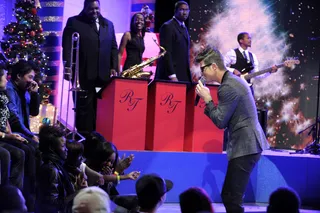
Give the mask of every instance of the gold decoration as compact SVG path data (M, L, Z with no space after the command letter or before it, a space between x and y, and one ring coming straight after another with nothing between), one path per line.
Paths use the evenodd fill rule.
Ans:
M42 16L44 17L40 17L40 20L43 22L63 22L63 16Z

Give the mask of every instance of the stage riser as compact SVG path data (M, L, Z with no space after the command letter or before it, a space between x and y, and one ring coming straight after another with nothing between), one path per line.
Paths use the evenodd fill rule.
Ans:
M186 189L192 186L203 187L208 193L214 202L221 202L220 192L222 188L227 166L227 158L225 154L192 153L186 152L150 152L144 151L140 152L126 151L120 151L120 157L123 153L130 154L134 154L135 158L128 172L135 170L141 171L141 174L156 173L174 182L174 188L167 195L167 202L174 203L179 201L179 194ZM314 206L319 203L320 199L320 158L314 158L295 156L281 156L263 155L252 173L245 196L244 201L252 203L256 202L261 203L267 202L270 194L279 187L291 187L299 193L303 205ZM122 181L118 187L120 194L130 194L135 193L135 181Z

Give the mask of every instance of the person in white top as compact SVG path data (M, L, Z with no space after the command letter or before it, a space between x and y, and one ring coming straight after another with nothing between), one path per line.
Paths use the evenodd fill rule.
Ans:
M249 51L249 49L251 46L252 40L251 35L247 32L242 32L237 35L237 40L239 44L239 48L233 49L227 52L224 58L225 64L228 70L234 74L238 76L240 76L245 70L250 72L249 73L260 71L259 70L259 63L257 58L255 54ZM278 68L274 65L272 69L271 73L276 72ZM260 76L261 77L265 77L269 74ZM250 83L250 80L248 80L248 83Z
M94 186L93 186L81 190L76 196L74 199L72 208L72 212L75 213L111 213L110 203L110 199L108 194L105 191L98 187Z

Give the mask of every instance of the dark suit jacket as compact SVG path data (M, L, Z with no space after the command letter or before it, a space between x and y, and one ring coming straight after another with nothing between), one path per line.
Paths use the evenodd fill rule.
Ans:
M164 23L160 29L160 45L165 48L167 52L164 57L163 57L158 60L155 79L169 80L169 76L175 73L179 81L186 81L191 82L191 76L189 64L189 56L190 38L186 28L182 28L179 24L175 19L172 19L165 23Z
M205 109L205 113L214 123L218 128L222 129L228 127L229 135L226 149L229 160L239 157L247 155L259 153L263 150L269 148L265 135L258 120L256 105L250 89L245 81L229 72L227 70L218 89L218 98L219 102L216 107L213 102L208 103Z
M102 17L98 18L100 26L99 33L95 27L95 23L89 20L84 14L80 13L80 15L69 18L63 33L63 39L62 43L63 49L63 60L66 61L66 66L70 66L71 52L71 37L73 32L78 32L80 35L79 62L80 85L85 89L91 86L102 86L110 77L110 70L113 69L117 70L118 62L118 49L115 34L114 27L112 22Z

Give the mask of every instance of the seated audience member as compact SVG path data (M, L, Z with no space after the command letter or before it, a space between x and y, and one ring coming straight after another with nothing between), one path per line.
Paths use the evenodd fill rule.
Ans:
M4 148L1 147L1 143L0 146L0 185L5 185L9 183L9 179L10 165L10 160L11 162L10 156L10 152Z
M16 126L11 127L13 132L20 132L24 134L28 138L32 139L34 141L39 142L38 138L35 134L30 131L30 122L29 115L36 116L39 114L40 101L40 97L38 93L39 88L37 83L33 80L35 76L35 70L37 69L32 62L28 62L23 60L21 60L11 67L11 77L8 83L7 88L7 93L9 97L9 102L8 106L11 112L14 113L17 118L19 118L20 126L23 131L21 132L21 129L16 129Z
M24 164L25 156L23 150L18 149L18 148L6 143L0 141L0 163L1 168L0 173L1 171L1 181L0 185L5 185L9 183L12 185L17 187L22 190L23 186L24 172Z
M117 149L113 143L106 141L102 135L96 132L94 132L87 136L85 143L85 149L91 150L87 155L86 165L93 170L103 175L104 180L105 184L101 186L109 195L112 200L114 196L119 195L115 187L123 180L135 180L139 177L140 173L136 171L132 172L128 174L124 174L124 170L129 167L133 159L133 155L123 159L119 159Z
M7 74L4 69L0 69L0 75L1 79L0 88L0 122L1 142L3 142L23 150L25 158L24 172L24 176L23 193L26 199L28 208L29 211L33 211L34 206L35 194L34 188L35 188L36 165L35 156L37 143L30 141L18 134L12 133L11 128L13 126L21 126L18 118L12 113L8 107L9 99L6 92L7 80ZM15 185L20 188L21 188L21 185ZM22 129L21 127L17 129Z
M93 186L81 190L76 196L74 199L72 208L72 212L75 213L111 213L110 206L110 200L108 195L105 191L98 187Z
M180 199L180 203L181 213L191 213L208 212L213 213L212 202L208 195L207 194L203 189L196 187L192 187L180 194L179 199Z
M68 153L67 158L65 162L64 167L68 173L70 179L74 186L75 190L79 190L82 188L87 187L87 185L93 185L98 183L100 185L104 185L104 182L103 175L91 169L84 163L83 162L83 155L84 149L83 144L75 141L69 141L65 144L67 145Z
M38 173L37 180L37 191L36 208L35 213L50 213L65 212L68 205L68 201L71 201L75 191L67 173L63 167L64 162L67 157L67 152L65 134L59 127L53 126L45 126L40 127L39 137L40 141L39 148L42 153L42 158L43 162Z
M7 213L23 213L27 212L27 208L25 204L25 200L20 190L17 188L13 186L9 185L3 185L5 186L0 186L0 213L4 212Z
M299 213L300 203L300 199L298 195L293 189L282 187L280 187L271 194L269 198L269 204L267 208L267 213Z
M104 185L99 186L106 191L114 203L128 210L135 209L137 205L136 196L128 195L119 195L116 187L121 181L126 180L136 180L139 176L141 172L135 171L125 174L124 171L130 166L134 157L135 156L131 155L125 158L125 155L121 160L118 156L118 152L117 149L113 143L106 141L104 137L100 134L96 132L93 132L86 137L85 146L85 151L86 163L87 167L103 175ZM92 181L88 178L90 186Z
M138 212L150 213L154 213L165 201L166 197L166 193L172 189L173 185L172 181L168 180L166 180L155 174L148 174L150 175L145 175L138 179L135 187L138 200L139 210Z

